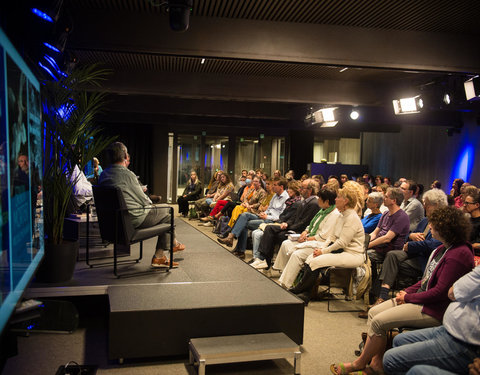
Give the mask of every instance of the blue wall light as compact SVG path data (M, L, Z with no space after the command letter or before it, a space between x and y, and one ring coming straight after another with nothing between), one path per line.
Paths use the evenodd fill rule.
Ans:
M456 163L453 169L453 174L451 178L450 184L452 184L454 179L459 178L463 179L465 181L469 181L473 167L474 157L474 149L473 145L466 145L461 151L458 158Z
M44 45L55 52L60 53L62 52L59 49L52 45L46 42L44 42Z
M53 20L49 15L42 11L36 8L33 8L31 9L34 14L46 21L54 23L53 22Z

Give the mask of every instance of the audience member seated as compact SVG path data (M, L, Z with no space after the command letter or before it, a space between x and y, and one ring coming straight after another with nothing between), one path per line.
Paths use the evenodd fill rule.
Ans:
M480 361L479 357L480 337L480 278L480 267L476 267L469 273L457 280L449 290L448 295L452 301L444 314L442 326L406 332L396 336L393 341L393 348L385 353L383 364L385 371L390 374L402 374L408 372L408 374L434 375L439 374L480 374Z
M424 209L421 203L417 198L417 192L418 186L413 180L408 180L402 183L400 187L402 189L404 196L404 200L400 206L401 209L408 215L410 222L410 231L412 231L416 228L418 224L424 217Z
M258 257L259 253L258 249L265 230L267 226L280 226L284 222L288 220L293 216L294 216L301 203L300 188L301 184L300 181L293 180L288 183L287 188L288 198L285 202L285 208L280 215L278 221L275 223L269 223L271 224L264 223L260 224L258 228L252 231L251 235L253 248L253 256L249 263L250 264L256 261Z
M372 279L375 283L377 276L376 268L377 264L382 263L387 253L391 250L398 249L402 249L407 236L409 232L410 225L408 215L399 207L404 199L403 191L399 188L388 188L383 202L388 209L380 218L377 228L371 233L368 254L372 264Z
M383 179L383 183L389 186L392 186L392 179L389 177L384 177Z
M88 175L87 178L90 182L94 185L98 184L98 179L103 170L103 169L101 166L98 158L94 157L92 160L93 168L93 173Z
M228 201L225 205L221 210L221 214L217 214L216 217L217 219L221 216L226 216L231 217L232 212L235 207L241 203L245 193L250 187L252 183L252 181L253 175L247 174L246 178L242 176L241 179L243 179L244 183L242 185L238 190L236 194L238 199L234 200Z
M361 221L364 228L365 233L369 234L374 231L377 226L379 221L382 214L380 208L383 204L383 194L378 192L373 192L368 195L367 203L366 201L367 210L365 213L364 217Z
M280 217L278 225L267 224L263 232L260 228L256 230L252 233L253 243L253 254L254 258L251 265L257 269L266 269L270 267L274 252L275 246L284 241L288 232L295 233L300 233L316 214L319 209L317 197L318 185L313 179L306 179L300 185L298 181L290 181L288 192L290 196L294 195L296 202L300 200L299 193L303 199L297 204L293 205L291 209L285 208ZM291 197L287 202L292 199ZM299 186L301 190L298 190Z
M179 213L185 217L187 216L189 208L188 202L197 200L201 197L203 189L203 185L199 179L195 171L191 171L190 178L187 182L187 184L181 196L177 200L179 208Z
M342 214L335 228L335 234L336 240L332 243L326 243L314 249L313 253L308 256L303 267L303 276L296 286L290 289L292 293L296 294L308 304L311 294L312 289L322 268L334 266L339 267L354 268L364 264L364 247L365 233L360 219L355 211L358 197L356 191L349 187L345 187L339 190L335 201L337 210Z
M357 204L355 208L355 210L359 216L359 218L362 218L363 216L364 209L366 200L368 199L368 195L371 191L371 188L365 189L365 187L355 181L348 181L342 186L344 187L348 187L352 189L352 191L355 191L357 195Z
M322 248L333 242L337 239L335 235L339 220L342 216L335 206L336 192L325 185L318 194L318 205L320 209L310 222L297 241L287 240L283 241L280 248L273 267L274 269L282 271L279 281L280 285L288 289L292 286L299 272L302 268L307 258L313 253L316 248Z
M72 195L74 206L75 211L85 212L85 208L87 203L93 199L93 194L92 185L87 179L84 173L79 168L76 164L70 178L70 182L72 185Z
M423 200L425 209L427 216L422 220L414 231L409 234L408 241L404 245L402 250L393 250L388 252L383 263L381 272L378 279L381 284L380 292L376 301L373 306L379 304L388 299L388 295L393 284L399 274L407 275L414 279L421 277L425 269L426 264L430 255L434 249L441 245L440 241L432 237L432 233L428 224L428 217L437 208L448 206L446 193L438 189L433 189L425 193ZM360 312L359 317L367 319L368 315L367 312Z
M236 237L238 240L234 253L237 256L241 258L245 258L245 252L247 240L248 229L252 230L257 229L261 223L272 223L278 220L280 215L285 207L285 202L288 198L287 187L287 181L284 179L275 178L273 188L275 194L271 200L268 207L264 212L257 214L246 212L240 215L232 230L225 239L217 238L219 242L228 246L233 246L233 241Z
M151 201L144 193L135 174L126 167L127 159L127 148L122 142L115 142L107 149L107 153L112 164L108 168L104 170L99 179L99 186L107 186L116 187L121 190L134 227L137 228L147 228L162 223L170 223L171 217L167 209L155 209L155 207L170 207L167 205L157 205L153 206ZM171 261L173 267L178 267L178 263L168 259L163 252L168 249L169 239L169 233L164 233L158 236L155 253L152 258L151 267L169 267ZM174 245L173 252L181 251L185 249L184 245L180 243L174 238Z
M341 174L340 177L340 182L342 185L342 187L344 183L348 181L348 175L346 174Z
M230 220L228 225L233 228L234 225L239 215L245 212L258 213L262 202L265 198L267 194L265 190L263 189L260 181L260 177L256 176L252 176L252 182L244 191L240 199L241 203L234 208L230 216Z
M378 174L375 178L375 186L380 186L383 182L383 176L379 175Z
M210 211L210 204L212 203L215 196L221 183L221 178L224 172L220 170L214 173L214 175L207 188L207 191L204 197L199 199L195 202L195 206L200 218L207 215Z
M454 179L450 193L450 194L454 199L454 203L455 207L460 208L462 207L461 191L460 190L463 184L464 184L464 180L460 178L456 178L458 179Z
M463 203L463 210L470 215L470 220L473 228L472 229L470 240L477 256L480 255L480 196L480 192L477 188L476 191L471 192L467 194Z
M222 174L224 172L220 170L215 172L210 181L207 187L207 190L204 197L200 198L195 201L195 206L197 213L201 213L204 206L208 208L213 199L214 196L220 183L220 179Z
M214 195L211 200L207 199L205 203L201 207L202 213L205 217L201 219L202 223L199 225L213 226L212 221L216 214L220 213L221 209L230 201L232 201L232 195L234 192L234 187L229 177L226 173L223 173L220 178L220 183L215 194ZM208 202L210 202L208 206L207 205Z
M241 176L238 178L237 183L235 187L236 190L238 191L241 187L245 185L245 180L247 179L248 171L244 169L241 172Z
M260 168L259 168L255 170L255 175L258 177L262 188L265 189L266 187L266 183L264 179L263 180L264 173L262 169Z
M429 218L433 237L443 243L431 255L425 269L422 279L417 283L397 293L396 297L386 301L370 309L368 320L368 333L364 348L359 358L348 364L341 363L331 366L332 373L343 374L365 369L370 366L366 371L372 370L381 373L383 369L382 363L387 341L387 332L394 328L404 327L423 328L439 326L442 321L443 315L449 304L448 291L455 281L472 270L473 266L473 252L468 240L472 226L460 210L450 207L443 207L434 211Z
M431 185L430 188L433 189L441 189L441 182L437 180L434 180Z
M389 187L389 186L385 184L380 184L382 185L376 186L372 189L372 192L377 192L382 194L382 196L383 200L382 199L382 204L379 209L382 214L389 210L388 209L384 204L383 202L386 192ZM363 217L365 217L372 213L371 212L371 211L367 206L363 214ZM367 196L367 200L368 198L368 197L369 193Z

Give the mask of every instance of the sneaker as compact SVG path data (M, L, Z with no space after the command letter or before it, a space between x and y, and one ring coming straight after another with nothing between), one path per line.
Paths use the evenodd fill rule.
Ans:
M181 242L177 242L177 243L178 244L174 245L173 250L174 253L177 252L185 250L186 246L185 245L180 243Z
M152 258L151 265L152 267L157 268L166 268L170 267L170 262L165 255L161 258L158 258L154 256ZM178 268L179 264L176 262L172 262L173 268Z
M259 259L256 258L252 258L251 260L246 263L250 265L251 265Z
M260 260L259 258L258 262L257 262L251 265L256 269L265 269L269 268L267 263L266 260Z
M212 227L215 225L210 221L202 224L198 224L201 226L208 227Z

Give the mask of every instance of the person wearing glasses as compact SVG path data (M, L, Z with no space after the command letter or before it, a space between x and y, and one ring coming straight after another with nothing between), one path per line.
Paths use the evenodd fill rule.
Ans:
M470 240L477 256L480 252L480 189L476 189L468 193L465 197L463 203L463 210L470 215L470 220L472 224L472 231L471 235Z

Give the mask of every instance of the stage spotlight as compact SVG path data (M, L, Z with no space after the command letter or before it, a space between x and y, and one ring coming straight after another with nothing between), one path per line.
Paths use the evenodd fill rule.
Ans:
M419 113L422 108L424 104L423 101L419 95L409 98L404 98L397 100L392 100L395 114L397 115L415 113Z
M354 110L352 110L351 114L350 112L350 117L352 120L356 120L358 119L360 115L358 111Z
M313 124L317 124L320 123L322 128L323 127L334 127L339 122L335 120L335 116L334 111L338 108L336 107L332 107L330 108L324 108L317 111L313 113Z
M186 31L189 26L189 21L191 9L193 5L193 0L168 0L168 4L169 18L170 26L173 31L182 32Z
M479 76L476 76L464 82L464 85L466 97L467 100L475 100L480 98L480 80Z

